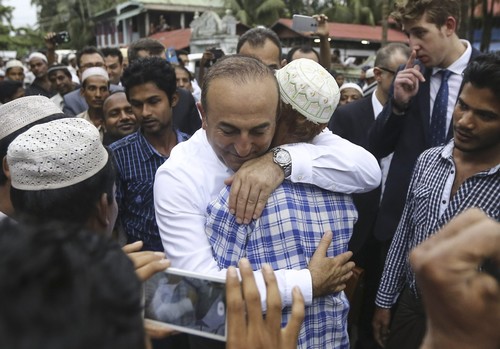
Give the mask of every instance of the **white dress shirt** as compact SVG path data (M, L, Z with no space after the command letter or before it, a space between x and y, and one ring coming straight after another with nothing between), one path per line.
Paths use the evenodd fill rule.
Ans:
M204 129L199 129L189 140L179 144L173 149L168 160L157 171L154 186L154 198L156 219L166 255L173 267L210 275L225 277L226 270L220 270L213 257L211 245L205 233L206 211L210 202L216 199L224 185L224 180L233 174L219 159L209 144ZM379 166L375 158L367 151L326 130L315 137L312 144L297 144L285 146L292 158L292 174L289 178L294 182L311 183L324 189L346 193L363 192L374 189L379 185L381 176ZM295 285L299 286L307 304L312 302L312 282L309 269L302 270L280 270L275 272L284 307L292 304L291 290ZM264 310L266 303L266 289L261 272L257 270L255 274Z

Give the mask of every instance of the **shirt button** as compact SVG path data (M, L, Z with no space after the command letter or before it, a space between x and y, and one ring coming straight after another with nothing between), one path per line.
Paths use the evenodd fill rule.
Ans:
M446 204L447 202L448 201L444 200L443 199L442 204Z
M301 175L298 177L298 180L303 180L304 177Z
M451 174L454 174L454 170L451 170Z

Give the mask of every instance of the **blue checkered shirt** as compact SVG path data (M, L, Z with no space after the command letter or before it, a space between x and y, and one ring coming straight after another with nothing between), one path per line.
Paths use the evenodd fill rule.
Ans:
M117 189L116 193L119 210L118 220L127 235L128 244L141 239L144 243L143 250L163 251L163 247L156 222L153 198L153 187L155 175L158 168L168 159L156 151L139 130L132 134L109 145L114 155L118 174L117 179ZM189 135L176 130L178 144L188 139Z
M206 232L213 249L214 256L220 268L226 268L237 263L242 257L247 257L254 269L260 269L264 263L270 264L274 270L283 269L302 269L307 267L312 256L318 246L322 236L326 230L333 230L333 241L328 251L330 257L346 252L357 216L357 212L350 196L329 192L308 184L296 183L285 181L270 197L261 217L247 225L238 225L233 215L229 213L228 204L229 188L224 188L217 199L209 205ZM324 297L314 298L312 305L306 308L305 320L299 335L299 348L348 348L347 321L349 306L344 291ZM287 323L291 315L291 306L283 309L282 326Z
M431 236L452 219L467 208L476 207L482 209L487 215L496 220L500 221L500 164L491 169L477 173L464 181L453 197L446 195L451 189L450 180L454 178L456 171L452 155L454 145L452 140L446 146L433 148L426 151L417 160L410 185L403 214L388 253L381 282L376 299L376 304L381 307L390 308L395 304L400 293L406 285L414 295L418 296L416 281L408 259L409 251ZM447 205L443 212L442 205Z

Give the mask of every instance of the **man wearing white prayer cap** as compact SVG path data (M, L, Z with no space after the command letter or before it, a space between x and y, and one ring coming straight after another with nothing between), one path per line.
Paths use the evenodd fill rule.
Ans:
M14 217L14 212L10 198L10 182L9 173L5 165L5 158L8 147L15 138L33 126L39 124L66 117L58 107L49 99L43 96L31 96L20 98L0 106L0 158L4 165L0 173L0 221L6 217Z
M21 61L14 59L7 62L5 68L6 79L10 80L24 82L25 76L25 70L24 66Z
M85 99L89 109L77 115L77 117L82 118L93 124L99 131L102 142L104 134L104 129L103 125L104 121L103 106L104 101L109 95L109 77L107 71L101 67L92 67L85 70L81 76L82 82L80 93Z
M117 216L117 207L114 193L115 173L109 151L102 145L97 129L85 120L77 118L65 118L34 126L19 136L9 145L6 159L11 181L11 200L17 216L21 220L25 219L39 223L54 221L65 222L87 227L95 231L110 234Z
M26 96L35 95L41 95L45 96L49 98L55 95L56 91L52 89L52 86L48 78L48 64L47 57L42 53L38 52L34 52L30 54L28 59L28 63L32 73L34 74L35 78L31 85L27 87L25 92Z

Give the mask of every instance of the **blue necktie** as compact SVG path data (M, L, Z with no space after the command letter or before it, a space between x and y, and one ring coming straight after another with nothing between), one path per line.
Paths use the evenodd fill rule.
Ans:
M434 103L430 126L431 146L437 146L441 145L445 142L446 136L446 122L448 103L448 80L452 72L448 70L441 70L440 72L442 76L441 85L439 89Z

